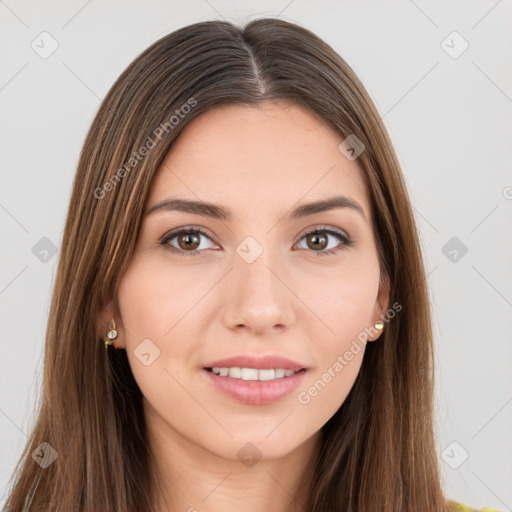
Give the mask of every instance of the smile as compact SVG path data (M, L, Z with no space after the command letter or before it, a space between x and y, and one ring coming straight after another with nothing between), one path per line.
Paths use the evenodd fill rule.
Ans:
M296 373L294 370L286 369L264 369L248 368L232 367L228 368L226 367L222 368L214 367L210 369L214 374L223 377L228 377L236 379L241 379L247 381L268 381L292 376Z
M233 367L202 368L202 373L218 392L236 402L249 405L269 405L282 399L294 392L304 379L307 370L303 369L295 371L290 369L264 369ZM226 375L221 376L221 372Z

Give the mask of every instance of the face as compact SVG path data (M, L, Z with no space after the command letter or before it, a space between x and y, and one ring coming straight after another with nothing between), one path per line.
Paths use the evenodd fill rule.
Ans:
M290 452L319 432L344 401L358 375L365 349L364 343L353 344L359 335L374 324L387 307L387 291L379 287L380 274L369 200L357 162L348 160L338 148L344 138L300 106L279 102L256 107L226 106L208 111L190 123L177 140L153 180L133 259L121 282L115 319L120 335L118 346L125 348L135 378L143 394L146 416L159 425L162 433L177 436L222 458L237 459L239 450L251 441L264 458L276 458ZM343 195L362 209L342 206L294 211L299 207ZM163 202L169 198L207 203L219 208L174 209ZM236 356L246 357L240 361L216 362ZM296 370L291 376L282 376L284 368Z

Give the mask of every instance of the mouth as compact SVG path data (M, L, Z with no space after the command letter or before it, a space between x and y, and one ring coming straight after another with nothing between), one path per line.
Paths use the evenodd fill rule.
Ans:
M306 368L295 369L269 368L225 367L206 367L201 370L208 382L223 396L242 404L251 405L269 405L283 399L292 393L300 384L303 380L307 371Z
M271 381L293 376L295 374L306 370L304 367L298 370L278 368L274 369L242 368L240 367L207 367L204 369L220 377L223 377L248 381Z

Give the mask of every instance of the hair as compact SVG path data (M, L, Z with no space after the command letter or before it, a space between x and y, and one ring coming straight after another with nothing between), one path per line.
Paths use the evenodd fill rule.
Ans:
M227 21L209 21L192 24L160 38L130 63L107 93L85 138L73 184L52 297L45 342L42 391L30 437L12 475L6 507L11 511L137 512L155 510L151 499L158 484L146 431L141 392L134 379L124 350L105 349L104 337L109 328L99 320L103 307L116 299L116 293L134 249L151 181L179 134L195 118L214 107L237 104L256 107L264 101L287 101L303 107L336 130L342 138L354 134L366 148L357 158L372 207L374 231L381 271L381 282L389 285L389 301L403 306L400 312L387 326L378 343L368 343L358 376L343 404L322 428L322 444L304 509L308 512L335 510L362 512L450 511L442 491L433 425L434 365L430 304L418 232L400 165L378 111L351 67L324 41L304 27L279 19L259 18L240 28ZM58 458L43 471L33 455L46 442L57 452Z

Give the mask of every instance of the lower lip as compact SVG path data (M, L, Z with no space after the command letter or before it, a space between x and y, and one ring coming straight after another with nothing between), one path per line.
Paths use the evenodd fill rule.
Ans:
M283 398L293 392L303 380L306 370L302 370L288 377L284 377L268 381L245 381L247 380L219 376L210 371L203 369L202 371L213 385L221 392L231 398L241 403L252 405L265 405L273 403Z

